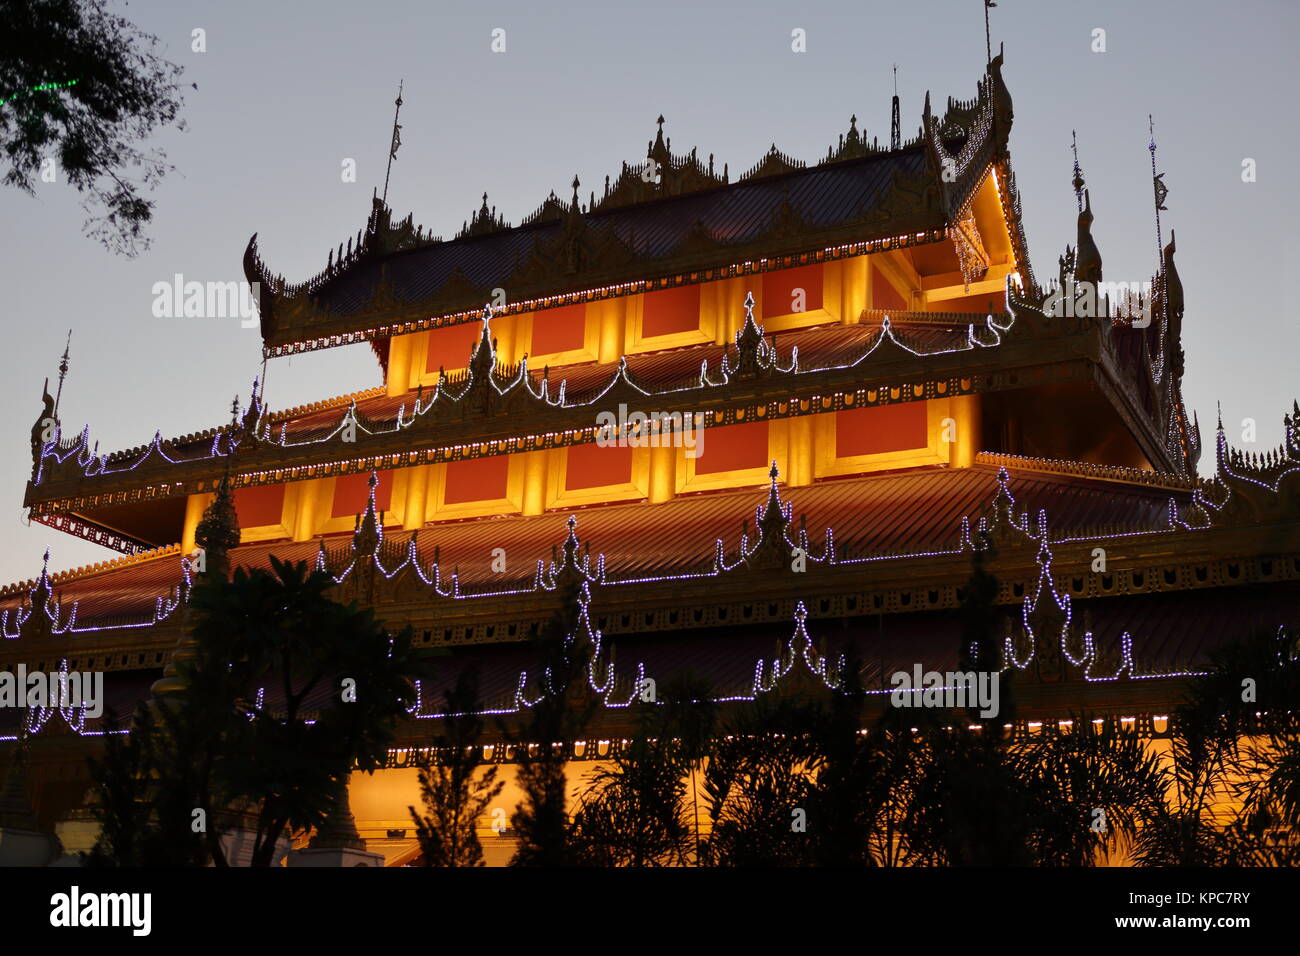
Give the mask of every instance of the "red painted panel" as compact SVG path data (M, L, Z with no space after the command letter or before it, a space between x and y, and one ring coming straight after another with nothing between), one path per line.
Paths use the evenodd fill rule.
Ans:
M570 447L567 452L565 483L567 491L630 483L632 478L632 448L625 446L604 446L591 444Z
M469 363L472 350L481 337L482 325L478 322L468 322L463 324L430 330L426 364L426 372L436 373L440 367L449 370L466 368Z
M579 304L544 310L534 313L533 320L531 355L544 355L579 349L585 347L585 305Z
M788 315L795 311L794 289L802 289L804 293L803 311L821 310L823 303L823 267L820 263L806 266L769 272L763 275L763 317Z
M926 402L915 401L900 404L848 410L836 413L836 455L840 458L928 447Z
M492 457L451 462L447 464L444 504L454 504L501 499L507 497L508 483L508 456L503 455Z
M699 328L700 318L700 285L689 285L649 293L645 295L643 302L642 337L648 337L693 331Z
M240 527L244 529L281 524L282 519L285 488L282 484L275 486L260 486L234 489L234 502Z
M333 497L331 516L335 518L354 516L365 512L368 503L369 487L369 472L341 476L336 478ZM376 487L376 511L388 511L391 507L393 472L391 470L378 472L378 483Z
M907 303L903 298L885 278L876 265L872 264L872 308L899 311L906 311Z
M695 470L698 475L765 466L769 464L768 455L768 422L755 422L716 428L706 428L699 446L703 453L695 460Z

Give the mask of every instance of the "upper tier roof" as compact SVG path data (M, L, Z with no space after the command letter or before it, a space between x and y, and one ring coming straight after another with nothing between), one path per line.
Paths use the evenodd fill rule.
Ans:
M584 205L576 176L567 203L552 195L518 226L509 226L484 200L481 208L452 241L431 237L407 218L394 224L391 211L376 198L365 229L329 257L325 270L302 284L290 285L262 262L254 234L245 255L245 275L261 285L260 308L265 351L273 355L371 340L383 361L390 335L476 319L484 302L506 295L505 314L787 266L815 256L838 256L944 239L992 164L1005 163L1012 104L1001 79L1001 55L991 63L974 100L950 103L942 119L931 114L928 95L918 138L885 149L866 142L854 123L821 163L810 167L773 148L734 183L691 154L674 156L661 128L643 163L629 166ZM1018 262L1027 264L1010 175L1004 181Z

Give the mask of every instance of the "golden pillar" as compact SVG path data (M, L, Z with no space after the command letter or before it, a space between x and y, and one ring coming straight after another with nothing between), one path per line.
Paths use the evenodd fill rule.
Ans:
M404 500L404 528L411 530L420 528L425 524L430 477L433 465L422 465L406 469L406 484Z
M547 455L552 454L561 454L563 450L535 451L522 454L524 474L521 514L527 516L544 514L546 503Z
M408 335L401 335L390 338L387 368L387 396L392 397L401 396L410 388L412 340L417 336ZM428 337L426 332L422 337Z

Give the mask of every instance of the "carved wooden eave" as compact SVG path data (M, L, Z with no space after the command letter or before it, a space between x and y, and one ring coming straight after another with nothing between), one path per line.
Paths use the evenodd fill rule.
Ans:
M1278 447L1262 452L1246 452L1229 445L1221 421L1217 428L1215 450L1215 476L1205 484L1202 500L1211 521L1217 524L1240 525L1272 524L1283 525L1300 517L1300 404L1293 402L1293 410L1284 416L1284 438Z
M599 217L591 217L591 226L575 243L571 236L538 243L502 283L514 293L501 312L509 315L754 274L799 265L942 241L948 237L935 190L931 197L920 178L896 182L882 204L863 212L858 219L828 228L791 234L774 218L769 228L777 235L742 244L724 243L706 229L691 228L670 255L650 258L638 250L634 232L625 240L600 227ZM491 300L497 283L479 285L459 280L442 285L433 295L405 304L379 294L378 286L364 306L344 316L321 310L311 295L287 299L262 296L263 326L274 326L264 339L267 356L286 355L359 342L373 342L397 335L473 321L483 301Z
M1080 336L1078 342L1094 371L1096 385L1103 390L1150 462L1161 470L1189 474L1193 473L1199 450L1198 437L1195 456L1180 390L1175 384L1160 385L1152 379L1150 369L1153 363L1147 351L1149 342L1145 336L1138 341L1143 355L1136 370L1121 359L1119 336L1142 334L1140 330L1131 330L1107 317L1103 318L1048 315L1045 309L1048 293L1041 291L1026 293L1011 290L1008 295L1008 309L1016 317L1018 334L1031 338L1047 338L1063 334Z

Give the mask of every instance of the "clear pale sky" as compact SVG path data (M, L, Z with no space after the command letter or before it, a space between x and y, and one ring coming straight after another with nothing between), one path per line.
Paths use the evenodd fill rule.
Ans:
M927 88L940 111L949 96L970 98L986 61L981 0L714 3L524 2L138 2L120 11L163 41L166 55L184 67L187 130L159 138L176 170L157 191L152 249L132 261L113 256L81 235L82 211L66 184L39 184L36 198L0 190L3 390L8 411L0 428L0 582L33 577L48 545L54 570L113 557L113 552L22 520L21 499L29 471L29 439L45 375L55 379L67 329L72 328L72 365L61 401L65 434L88 423L102 450L115 450L220 424L260 370L260 336L234 319L157 319L150 314L155 281L242 281L241 255L253 231L271 268L296 282L323 268L328 252L365 224L372 187L381 186L398 80L405 78L402 141L388 196L393 209L449 239L478 206L483 191L512 224L535 209L551 188L564 197L576 171L584 197L625 160L640 161L662 112L676 152L712 153L736 175L757 161L771 143L810 163L822 157L855 112L867 133L888 140L892 65L897 62L905 138L916 132ZM1157 266L1146 114L1155 114L1159 164L1170 190L1163 225L1178 232L1178 261L1187 296L1185 398L1200 417L1210 467L1216 401L1239 439L1242 418L1257 419L1259 451L1276 445L1294 396L1300 334L1288 295L1300 210L1293 172L1300 134L1294 121L1300 5L1290 2L1068 2L1000 0L992 13L993 46L1006 45L1004 74L1016 107L1011 143L1033 263L1040 277L1055 275L1057 257L1075 234L1069 134L1077 128L1107 280L1145 281ZM368 346L355 346L270 362L266 399L279 409L380 383L380 371ZM357 160L357 183L340 181L345 158ZM1257 182L1242 183L1242 159L1257 161ZM791 52L793 29L806 30L807 53ZM492 30L506 30L506 53L491 53ZM206 30L207 52L190 51L194 28ZM1095 28L1106 30L1106 53L1091 52Z

